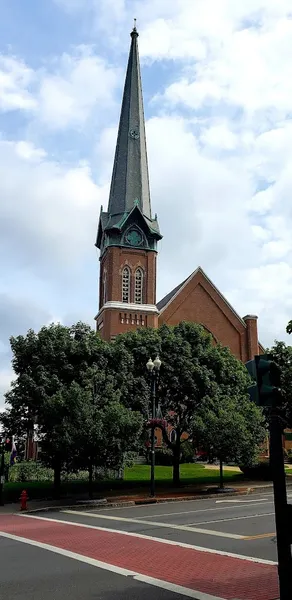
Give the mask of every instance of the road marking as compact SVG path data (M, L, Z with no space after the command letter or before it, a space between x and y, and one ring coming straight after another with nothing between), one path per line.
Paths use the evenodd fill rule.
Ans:
M236 499L232 500L230 499L222 500L218 500L217 499L216 504L221 503L236 503L243 504L248 503L263 502L268 501L268 498L264 498L262 499L244 500L240 500Z
M174 529L177 530L203 534L205 535L209 535L231 539L243 540L244 536L237 534L228 533L217 531L208 530L195 527L190 527L186 525L178 525L160 522L143 520L141 519L135 519L124 517L118 517L87 512L83 511L65 510L61 513L72 514L105 520L110 520L122 522L133 523L137 523L141 525L148 525L170 529Z
M111 533L144 539L164 544L176 546L208 553L221 555L242 560L246 560L260 564L277 565L275 561L233 553L221 550L216 550L211 548L198 546L191 544L152 536L134 532L128 532L126 531L90 525L73 521L43 517L27 514L22 514L16 513L15 516L22 518L26 518L35 519L79 527L83 528L94 529L98 531L105 531Z
M222 519L207 521L190 524L190 526L195 525L209 524L213 523L226 522L230 521L248 519L252 518L256 518L274 515L274 511L273 513L268 513L251 515L247 516L239 516L231 518Z
M246 535L245 540L252 540L268 538L276 536L276 533L274 532L274 533L259 534L259 535L251 536L247 536Z
M230 506L223 507L213 507L206 509L200 509L187 511L173 512L172 513L152 514L142 515L141 517L137 517L137 519L174 516L205 512L216 511L223 511L230 510ZM103 511L106 510L109 512L116 512L122 510L129 510L129 507L121 509L102 509ZM250 507L250 504L241 504L238 506L233 506L232 509ZM265 501L261 504L271 504L273 501ZM141 506L134 506L130 510L134 509L141 508ZM217 502L222 502L221 500Z
M162 580L150 577L131 570L126 569L79 554L47 544L3 532L0 531L0 536L37 547L87 564L101 569L116 573L118 575L129 577L133 577L134 580L157 587L191 598L198 600L224 600L224 599L206 594Z

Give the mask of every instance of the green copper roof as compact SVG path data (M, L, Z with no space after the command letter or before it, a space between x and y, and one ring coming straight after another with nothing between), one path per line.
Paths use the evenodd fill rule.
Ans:
M135 205L138 205L143 215L151 220L151 211L146 142L143 104L141 78L138 49L138 33L135 26L131 34L131 44L122 103L115 156L111 183L108 212L112 216L118 214L129 213Z

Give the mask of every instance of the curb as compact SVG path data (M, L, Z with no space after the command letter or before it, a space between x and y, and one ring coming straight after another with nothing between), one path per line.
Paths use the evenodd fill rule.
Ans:
M222 494L225 497L232 497L242 495L247 495L272 487L270 486L264 486L259 488L254 488L250 487L241 489L237 491L232 491L223 493L206 493L184 496L149 498L138 498L131 500L126 500L108 501L105 503L87 502L82 502L82 504L66 505L51 506L26 510L26 513L47 512L52 512L61 511L64 509L68 509L77 511L83 508L90 509L101 510L105 508L124 508L136 506L140 506L154 504L194 501L197 500L217 498L222 498Z
M232 497L251 494L270 490L273 488L272 484L262 485L261 486L241 488L237 490L217 493L211 493L207 490L203 493L182 496L149 498L149 497L136 498L124 500L117 498L116 500L110 501L110 499L103 499L103 502L91 501L83 501L78 504L65 504L54 506L47 506L38 508L28 509L25 514L30 514L42 512L57 512L66 509L78 511L83 508L99 510L106 508L124 508L136 506L140 506L154 504L180 502L184 502L207 499L227 497ZM287 486L288 490L292 488L292 483L288 483Z

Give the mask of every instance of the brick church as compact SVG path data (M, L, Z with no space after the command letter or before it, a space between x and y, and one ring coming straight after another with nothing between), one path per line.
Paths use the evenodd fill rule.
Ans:
M108 206L107 212L101 206L96 243L100 254L99 312L95 318L97 330L105 340L111 340L120 333L142 327L158 327L164 323L174 325L182 321L200 322L213 337L214 341L218 341L229 348L236 357L245 362L264 350L258 340L257 317L251 314L241 318L200 267L158 302L156 300L156 280L158 243L162 238L156 213L153 217L151 206L142 89L138 49L138 33L135 26L131 34L131 43L123 96Z

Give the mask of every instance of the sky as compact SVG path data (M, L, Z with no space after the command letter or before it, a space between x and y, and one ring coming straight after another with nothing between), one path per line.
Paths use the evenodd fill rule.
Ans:
M159 247L158 300L200 265L240 315L258 314L259 339L264 346L272 345L275 339L292 343L284 330L292 315L292 143L292 87L291 66L292 44L292 8L290 0L124 0L0 0L0 405L13 377L9 338L55 321L70 325L80 319L93 325L98 308L98 284L99 262L95 242L100 206L107 206L117 129L133 19L137 17L145 109L152 208L157 213L163 238Z

